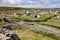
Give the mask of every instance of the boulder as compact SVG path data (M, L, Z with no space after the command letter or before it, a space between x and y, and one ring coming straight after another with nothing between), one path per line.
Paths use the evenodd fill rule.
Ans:
M2 17L2 21L9 23L11 23L8 19L4 17L3 19Z
M16 34L12 34L11 37L11 39L16 40L21 40Z
M6 33L4 34L0 34L0 40L21 40L18 36L17 34L13 33Z

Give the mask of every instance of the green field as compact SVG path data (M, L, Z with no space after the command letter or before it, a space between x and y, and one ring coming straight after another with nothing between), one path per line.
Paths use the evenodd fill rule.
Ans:
M35 32L27 30L14 30L14 32L16 32L21 39L22 40L60 40L60 38L58 37L53 36L55 35L48 34L50 35L40 32Z
M49 27L50 26L51 27L57 28L60 29L60 17L59 16L60 16L60 11L55 14L55 11L51 10L52 11L52 13L50 13L50 10L42 10L42 9L8 8L6 7L6 8L3 7L4 8L0 7L0 18L5 17L9 18L9 20L16 22L16 23L33 22L37 24L40 24L40 25L45 25ZM21 38L21 40L60 40L60 37L54 37L54 35L50 34L49 35L41 32L39 34L38 32L30 31L29 30L12 30L18 34L18 36ZM37 14L40 14L41 16L40 18L37 18L37 17L32 17L35 14L37 15ZM0 25L6 24L5 23L0 22ZM14 15L14 12L16 13L17 16ZM26 12L29 11L29 14L27 14ZM44 14L43 12L45 12ZM43 15L41 13L43 13ZM59 17L59 18L58 17Z

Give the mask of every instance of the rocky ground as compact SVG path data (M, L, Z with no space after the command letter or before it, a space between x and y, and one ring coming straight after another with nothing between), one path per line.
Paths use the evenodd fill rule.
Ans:
M56 28L45 26L36 24L32 24L29 23L25 24L21 24L19 25L21 29L25 29L26 31L26 29L34 31L41 31L48 34L54 34L56 36L60 36L60 30Z
M24 30L28 30L37 32L41 32L42 31L44 33L48 34L52 34L56 36L60 36L60 30L59 29L47 26L39 25L35 23L29 22L25 22L21 24L13 23L7 23L4 25L0 26L0 37L1 35L0 40L21 40L15 32L12 32L12 30L20 29L19 30L21 29Z
M1 27L0 28L0 40L21 40L15 32L12 32L12 30L5 28L3 27L5 26Z
M54 34L56 36L60 36L60 30L56 28L46 26L35 24L31 23L27 22L29 23L19 24L8 24L3 26L3 28L6 28L10 30L20 29L27 30L38 31L38 32L41 31L48 34Z
M1 35L0 39L3 40L12 40L10 39L15 40L20 40L20 39L17 35L17 33L16 35L13 31L12 33L12 30L20 29L25 30L29 30L38 32L42 31L43 33L52 34L56 36L60 36L60 30L59 29L47 26L39 25L35 23L30 22L26 22L22 24L10 23L8 23L2 26L0 26L0 34L1 32L0 37ZM8 36L7 37L7 35L8 35ZM13 38L12 39L12 37L13 37Z

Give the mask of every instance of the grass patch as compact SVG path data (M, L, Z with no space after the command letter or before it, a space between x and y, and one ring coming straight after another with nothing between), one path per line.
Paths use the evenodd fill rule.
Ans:
M38 24L44 25L56 28L60 29L60 25L55 24L51 22L35 22Z
M16 19L21 21L30 22L43 22L49 20L53 17L57 15L53 15L51 14L49 15L45 16L47 15L40 17L42 18L32 18L28 16L24 16L16 17L12 17L12 19Z
M56 40L60 40L60 36L56 36L52 34L48 34L41 31L40 32L32 31L37 34L41 34L45 36L50 37Z
M60 40L58 38L54 37L55 38L51 37L49 37L53 35L48 35L44 33L40 32L36 32L27 30L15 30L13 31L17 33L15 34L19 34L18 35L21 39L22 40Z

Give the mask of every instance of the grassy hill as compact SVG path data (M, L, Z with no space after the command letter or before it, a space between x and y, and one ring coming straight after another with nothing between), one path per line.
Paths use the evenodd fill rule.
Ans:
M58 10L52 9L34 9L30 8L32 9L28 8L23 8L9 7L0 7L0 18L5 17L9 18L10 20L15 22L18 23L31 22L32 22L43 25L49 26L60 29L60 10L56 9ZM59 37L54 37L50 35L45 34L47 35L43 34L45 33L37 33L32 31L26 30L12 30L17 33L22 40L60 40ZM0 22L1 26L2 25L5 24Z

